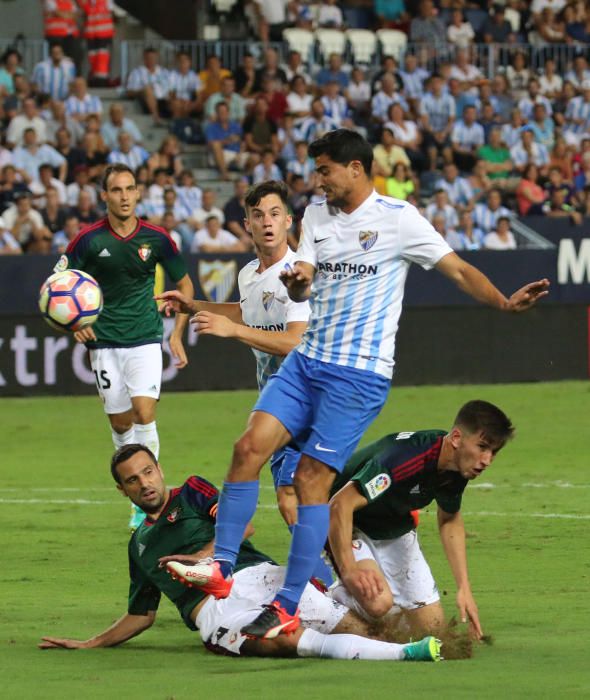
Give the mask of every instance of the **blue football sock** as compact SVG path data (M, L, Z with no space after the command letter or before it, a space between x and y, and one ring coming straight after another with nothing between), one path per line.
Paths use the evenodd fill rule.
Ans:
M328 504L298 506L298 522L293 528L293 533L284 584L275 598L286 611L291 615L296 612L303 591L309 580L313 575L326 540L329 527L329 507Z
M226 577L232 573L246 527L253 517L257 507L259 488L258 480L246 482L224 482L223 487L219 500L215 529L215 548L214 559L220 562L221 572Z
M329 588L334 581L334 575L330 566L325 562L323 557L320 554L320 557L313 572L312 577L318 579ZM294 526L294 525L291 525L287 527L292 535Z

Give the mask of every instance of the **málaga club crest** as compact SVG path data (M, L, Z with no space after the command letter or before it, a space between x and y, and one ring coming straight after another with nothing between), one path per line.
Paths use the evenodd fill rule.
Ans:
M377 240L378 236L378 231L359 231L359 242L363 250L367 251L371 249Z

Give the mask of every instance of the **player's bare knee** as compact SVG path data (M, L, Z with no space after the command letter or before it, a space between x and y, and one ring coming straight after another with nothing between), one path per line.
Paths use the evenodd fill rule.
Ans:
M317 461L306 459L304 455L300 461L294 476L294 484L298 499L301 504L328 503L330 489L335 477L335 472L326 465Z
M109 418L112 429L118 434L123 434L130 430L133 426L133 422L131 418L126 416L122 416L111 415Z
M390 591L385 591L375 599L372 600L364 599L358 601L361 606L368 615L373 618L381 618L387 614L391 609L393 605L393 598Z
M230 471L231 475L242 480L256 479L268 455L262 455L256 444L250 431L246 431L234 444L232 463Z

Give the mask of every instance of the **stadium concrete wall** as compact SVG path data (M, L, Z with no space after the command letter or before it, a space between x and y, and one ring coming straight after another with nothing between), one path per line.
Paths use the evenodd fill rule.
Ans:
M437 272L427 272L413 266L406 285L405 306L399 330L394 383L400 385L451 383L540 381L588 378L590 369L590 238L578 240L563 239L555 250L469 253L464 256L489 275L507 295L526 282L548 276L552 284L550 295L537 308L525 314L508 315L474 304ZM94 380L84 347L75 344L71 336L54 333L36 311L38 289L51 270L53 261L41 255L0 259L0 396L94 394ZM197 336L190 331L187 341L190 366L178 373L165 349L164 384L165 391L240 389L255 387L254 359L247 346L227 340ZM218 301L237 300L237 272L252 256L208 256L187 256L187 263L199 297ZM174 320L165 319L165 339L170 335Z

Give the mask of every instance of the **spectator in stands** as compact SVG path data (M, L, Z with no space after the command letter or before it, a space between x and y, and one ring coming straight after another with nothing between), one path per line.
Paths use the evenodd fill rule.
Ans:
M84 156L83 164L88 167L90 180L98 183L101 179L102 175L107 163L107 151L101 139L96 133L86 132L83 137L81 145Z
M244 221L246 217L245 206L245 198L249 186L249 182L247 178L242 177L235 181L234 186L234 196L227 201L224 207L223 212L225 219L225 226L236 238L242 242L245 250L251 249L253 245L251 236L244 227Z
M67 208L60 203L58 190L54 187L50 186L45 189L43 194L42 201L37 200L37 207L42 217L44 226L54 235L64 227L67 213Z
M162 139L159 149L149 157L148 166L152 173L159 169L164 169L170 178L178 177L184 169L182 158L180 152L180 145L176 136L169 134Z
M510 230L510 218L506 216L500 216L496 223L496 230L488 232L484 239L484 246L486 249L497 250L512 250L517 248L515 237Z
M572 68L565 74L564 79L572 84L577 92L581 91L583 83L590 80L590 71L586 57L582 54L577 54L573 60Z
M202 204L200 208L193 211L188 223L196 229L201 229L205 224L207 218L214 215L223 226L225 219L224 214L220 208L216 206L216 195L214 191L210 189L203 190L202 200Z
M584 190L590 185L590 152L586 151L583 155L581 162L581 169L575 177L574 180L574 188L577 195Z
M386 178L385 183L385 191L382 193L389 196L416 204L416 196L415 198L416 186L414 180L411 176L408 166L403 163L399 162L395 164L391 177Z
M170 211L166 211L163 215L160 224L172 239L180 251L184 251L186 244L181 233L177 230L178 226L178 223L175 219L174 214Z
M317 26L321 28L325 28L344 29L344 20L342 11L336 4L336 0L323 0L319 8L317 16Z
M240 65L235 69L234 73L236 85L235 89L238 94L245 99L249 99L253 96L256 77L255 57L250 53L246 53L243 57Z
M99 97L89 93L85 78L79 76L74 79L71 84L71 93L65 102L66 114L81 122L86 122L89 116L94 115L100 118L103 110L102 103Z
M377 73L373 75L371 82L371 93L373 94L377 92L381 89L381 79L385 74L389 74L393 75L396 82L396 87L399 92L405 88L401 77L398 71L398 64L395 58L391 55L386 54L382 56L380 69Z
M190 217L192 212L181 202L178 199L175 189L168 185L164 190L162 201L151 208L148 217L151 223L158 225L162 225L163 216L167 213L171 213L181 233L183 239L188 240L189 245L193 233L192 228L186 223Z
M39 115L36 103L33 98L28 98L23 101L22 113L17 114L10 122L7 129L6 138L8 147L23 146L23 135L26 129L33 129L37 136L37 143L44 144L47 140L46 125L44 120Z
M246 115L245 100L235 91L235 80L231 75L223 79L221 83L221 90L209 96L204 107L204 114L208 120L212 120L216 119L215 107L220 102L225 102L229 109L229 119L233 122L242 122Z
M68 96L70 87L70 83L74 80L76 71L74 64L71 59L65 56L62 45L54 44L50 49L49 58L36 64L31 79L32 87L35 92L49 95L55 100L65 100Z
M343 127L352 129L356 126L351 118L351 113L346 98L340 93L340 87L337 81L333 80L328 82L324 88L324 95L320 98L324 107L325 115L335 123L339 128Z
M190 55L184 51L179 51L176 56L176 68L168 73L168 108L173 119L187 119L200 111L201 103L199 96L202 86L200 78L192 68Z
M405 112L409 112L409 107L402 95L396 92L396 82L392 74L386 73L381 77L381 88L373 97L371 101L371 113L374 121L381 126L387 121L389 108L392 104L397 103L401 105Z
M287 107L289 112L294 118L294 122L296 127L300 126L304 119L311 114L311 103L313 99L312 95L308 93L306 81L302 76L297 75L291 80L290 87L290 91L287 95Z
M451 21L447 29L447 38L450 43L459 48L467 48L472 44L475 37L475 33L472 26L465 18L461 7L455 7L451 12Z
M293 179L296 175L302 177L307 189L312 189L313 185L312 181L315 169L315 164L308 154L307 141L297 141L295 145L295 157L287 162L286 171L286 178L287 184L291 185Z
M39 145L37 134L34 128L28 128L24 130L23 139L23 146L17 146L14 150L14 165L21 174L26 173L26 181L38 180L39 176L39 167L46 163L50 164L52 167L59 171L59 179L63 182L65 181L67 172L67 163L64 157L56 151L53 147L46 144Z
M528 67L527 55L522 51L516 51L512 59L511 64L506 67L506 76L509 82L511 91L513 98L517 101L525 97L527 93L527 89L531 76L531 72Z
M273 152L270 148L262 152L261 162L254 167L252 177L252 184L258 184L267 180L283 180L280 168L275 163L275 157Z
M450 246L455 250L478 250L484 247L484 239L485 235L482 230L474 226L472 214L470 211L463 211L460 215L457 230L448 232L446 239Z
M482 74L478 67L469 62L469 51L466 49L459 49L456 53L455 60L450 69L449 77L459 81L462 92L468 92L475 97L477 96L477 90L483 78Z
M417 57L411 53L407 53L404 58L404 69L399 71L399 76L402 78L404 94L412 108L416 113L420 98L424 93L424 83L430 74L426 69L418 65Z
M272 48L266 48L264 54L264 63L256 71L256 75L254 89L255 93L263 89L263 80L268 79L279 81L281 85L281 90L288 82L285 71L279 65L279 55L276 49Z
M501 126L501 139L508 149L511 149L521 142L521 131L524 125L524 121L519 108L514 108L511 113L510 122Z
M53 167L49 164L45 163L40 166L38 172L38 179L31 181L29 188L33 195L33 203L36 209L41 210L46 204L46 193L49 188L55 189L58 195L58 204L63 205L67 204L66 189L65 184L60 180L53 176Z
M128 132L121 130L118 135L118 147L111 151L107 157L108 163L123 163L129 166L132 170L136 170L139 166L147 162L149 157L149 152L140 145L134 144L131 136Z
M289 13L297 14L298 3L293 0L252 0L251 5L254 12L257 26L257 33L263 43L267 45L269 41L282 41L282 33L284 29L291 25L289 17Z
M540 93L540 88L539 81L534 77L529 80L527 92L527 95L519 100L517 107L518 106L524 119L528 121L532 119L534 106L538 104L544 105L548 116L551 116L553 112L550 101L545 96Z
M564 196L564 202L568 205L576 207L578 203L573 185L564 181L560 168L556 167L549 168L549 174L548 181L545 185L545 189L549 199L550 199L554 191L557 189L563 192Z
M476 120L477 113L474 106L465 106L463 113L463 119L455 123L452 131L451 138L454 162L460 170L468 171L472 169L477 159L477 153L480 147L484 145L485 139L483 127Z
M556 188L552 191L549 199L543 204L542 208L544 215L553 218L568 218L574 225L581 225L583 221L582 215L576 210L572 204L568 204L566 200L567 196L565 190Z
M496 229L499 217L510 217L511 213L506 207L502 205L502 198L500 190L493 188L487 193L486 203L477 203L473 211L474 225L487 233Z
M2 218L7 229L25 252L30 253L46 253L50 251L52 235L45 227L40 213L32 207L31 193L27 191L16 194L15 203L3 212Z
M481 29L481 33L483 40L486 44L499 43L501 44L512 43L516 41L516 37L512 29L510 22L506 19L505 12L505 8L500 2L493 5L492 14L486 18Z
M553 148L555 140L555 126L553 121L547 114L546 109L544 104L539 103L534 105L532 116L529 120L529 124L533 130L535 141L544 145L549 151Z
M118 142L119 132L124 131L129 134L134 144L141 144L143 140L142 135L134 121L124 115L124 106L120 103L113 103L109 109L109 117L102 125L100 131L105 145L110 149L116 149Z
M527 125L521 128L521 143L512 147L510 151L511 159L516 170L521 174L523 173L525 168L528 163L533 163L537 166L542 177L547 177L548 173L549 157L547 149L541 144L534 141L534 134L532 126Z
M56 146L58 142L57 133L59 129L64 128L70 133L72 143L77 143L82 139L85 130L83 124L66 113L65 107L65 103L59 100L51 100L50 105L50 116L45 121L47 142L51 145Z
M230 177L228 168L232 165L242 170L246 164L247 156L243 149L242 140L242 128L239 122L230 120L228 105L224 102L218 102L215 108L216 118L205 127L205 138L213 160L220 173L222 179L229 181Z
M64 253L69 244L78 234L80 230L80 223L77 217L72 214L68 214L65 218L64 224L62 229L54 234L52 244L52 252L60 255Z
M22 254L22 249L20 245L9 230L7 229L3 219L0 216L0 256L5 255L18 255Z
M89 225L97 221L101 216L97 208L93 206L91 196L83 189L79 194L77 205L71 209L71 213L76 215L82 225Z
M287 62L282 67L288 82L291 83L296 76L302 77L307 85L311 85L311 77L306 69L301 53L296 50L289 50L287 57Z
M375 146L373 150L373 173L375 177L387 178L392 176L394 167L398 162L410 167L410 161L403 148L395 144L395 140L392 130L384 127L380 131L380 143ZM381 189L385 190L382 184Z
M158 168L153 172L152 181L148 189L147 194L144 198L146 205L149 203L156 207L163 207L163 200L165 188L172 185L173 183L172 179L164 168Z
M299 129L295 126L293 117L287 112L282 120L277 132L277 137L279 144L279 153L278 160L281 167L296 157L296 144L300 139Z
M378 21L379 27L384 28L398 28L408 24L409 18L404 0L374 0L374 11Z
M271 77L267 77L262 80L262 86L261 90L255 97L262 97L267 101L268 105L267 118L276 124L280 124L288 109L287 99L281 85L280 81Z
M204 228L197 230L190 247L191 253L225 253L240 252L244 250L242 243L231 233L221 227L221 223L218 217L214 215L209 215L206 220Z
M260 157L263 151L270 147L277 156L280 150L277 133L278 129L276 124L268 118L268 103L264 97L256 97L252 114L246 117L242 125L244 137L244 144L246 152L254 156Z
M344 93L352 112L352 116L354 123L363 126L367 126L369 121L369 108L371 96L371 90L369 82L365 78L365 73L360 67L356 66L351 71L349 84Z
M565 140L561 135L556 140L554 147L550 155L550 167L559 167L565 180L572 183L574 173L573 170L572 153ZM584 138L581 143L584 144Z
M220 58L214 54L210 54L206 59L206 66L204 70L200 71L199 76L202 87L199 97L203 105L210 95L220 91L223 79L232 75L230 71L222 66Z
M404 118L404 112L402 106L398 103L394 103L389 107L388 114L388 120L384 126L393 132L394 139L394 143L404 149L411 163L413 169L420 172L425 168L426 160L420 146L422 142L422 136L414 120L408 120Z
M534 46L539 48L556 44L565 43L568 39L566 27L561 15L556 15L552 8L546 7L542 11L539 19L534 24L534 31L529 33L529 42Z
M13 78L14 90L13 94L7 96L0 105L3 109L4 113L4 123L8 123L23 110L24 101L32 95L27 76L23 74L15 74Z
M81 59L80 34L78 23L81 15L80 8L75 0L43 0L44 18L44 35L50 46L57 44L62 46L65 54L71 57L78 68L80 67Z
M197 186L192 171L188 169L184 169L180 175L179 180L180 184L176 187L176 191L179 202L185 206L189 212L200 208L202 204L202 192L201 188Z
M0 214L15 202L18 194L29 191L27 186L22 179L17 179L17 172L14 164L7 164L2 168L0 180Z
M332 81L337 81L343 93L347 89L349 82L349 78L347 74L342 68L342 57L337 53L330 53L328 60L328 65L320 69L315 78L316 85L322 88Z
M440 188L435 191L432 201L427 206L424 213L425 217L434 225L434 221L436 217L442 217L445 224L445 232L456 229L458 225L458 217L457 210L449 202L447 193L444 189Z
M311 110L311 115L303 121L299 129L301 139L308 143L323 136L324 134L337 128L335 122L325 115L325 110L321 98L317 97L312 101Z
M67 173L65 183L70 184L74 179L74 174L76 167L85 164L85 155L83 150L77 147L72 146L72 138L68 129L61 127L56 132L56 151L65 158L67 165Z
M521 216L542 214L542 205L545 201L547 196L545 191L539 184L539 175L537 166L532 163L526 166L522 177L515 191L518 205L518 209Z
M518 183L518 178L510 178L513 168L513 164L510 157L510 152L502 142L501 130L497 127L490 130L489 135L489 142L478 149L478 160L485 162L486 173L495 186L505 190L514 190Z
M168 80L168 71L159 64L159 54L155 48L147 47L143 53L143 65L135 68L129 74L126 87L128 97L138 99L144 111L152 116L155 125L160 125L163 118L170 116L168 104L169 85Z
M471 210L475 203L473 191L469 183L466 178L460 176L457 167L454 163L446 163L443 169L443 177L436 182L435 187L438 189L444 189L447 193L449 203L453 206L460 212L466 209Z
M23 73L23 69L21 65L22 59L20 53L14 48L9 47L5 50L0 59L0 92L3 87L7 95L13 95L15 91L14 78L18 75Z
M442 156L445 162L450 162L452 158L450 135L454 125L455 117L455 102L451 96L443 93L443 81L439 75L435 74L430 79L428 85L428 91L421 100L419 109L421 126L423 130L424 143L429 159L429 166L431 170L436 170L438 155Z
M499 73L493 77L491 85L492 87L492 95L496 112L502 123L506 123L510 121L512 111L514 107L514 100L511 94L507 79L504 74Z
M89 194L93 206L96 206L98 202L96 190L89 182L89 173L87 165L76 165L73 172L74 181L66 186L66 202L68 206L72 207L76 205L78 201L80 192L85 191Z
M567 143L574 146L579 147L582 138L590 133L590 79L582 82L581 87L581 94L574 97L568 103L565 113L565 122L563 128L563 135Z
M552 58L547 58L544 63L543 72L539 78L539 87L541 94L550 100L556 97L561 93L563 86L563 78L556 71L556 61Z
M419 4L419 15L411 20L410 31L410 41L416 43L421 43L429 47L437 47L446 43L446 29L442 20L438 17L432 0L421 0Z

